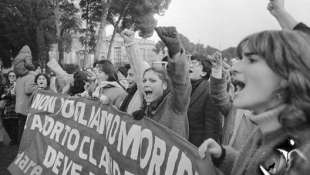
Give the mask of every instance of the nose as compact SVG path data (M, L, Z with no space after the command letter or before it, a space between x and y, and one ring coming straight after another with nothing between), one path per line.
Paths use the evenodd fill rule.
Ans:
M149 87L150 85L150 81L146 80L144 80L143 83L143 87Z
M242 67L242 61L237 61L239 62L235 62L231 68L232 74L236 74L241 72L242 70L243 65Z

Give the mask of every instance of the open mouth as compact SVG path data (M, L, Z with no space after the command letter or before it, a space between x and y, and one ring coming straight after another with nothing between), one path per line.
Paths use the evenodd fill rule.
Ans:
M152 91L150 90L146 90L144 91L146 96L146 97L150 98L152 94Z
M193 71L191 70L189 70L189 73L193 73Z
M234 79L236 80L232 80L234 81L232 82L235 88L235 92L239 92L243 90L246 84L242 81L238 80Z

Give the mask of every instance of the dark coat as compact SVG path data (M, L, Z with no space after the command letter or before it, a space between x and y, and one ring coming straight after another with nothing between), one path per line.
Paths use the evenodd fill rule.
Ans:
M213 113L217 112L217 108L213 104L213 100L210 95L210 84L208 80L203 80L194 91L192 94L188 111L189 125L189 141L196 146L200 146L202 142L208 138L212 138L217 141L221 140L220 139L221 127L221 120L217 116L212 114Z
M268 171L268 169L268 168L273 167L273 170L269 170L276 172L280 174L284 172L287 166L288 161L285 161L284 156L281 156L281 152L277 149L285 150L286 152L290 152L295 149L298 149L302 150L302 148L309 144L310 134L309 136L310 131L308 123L307 125L300 126L296 129L286 129L282 128L267 134L263 134L258 127L251 132L251 136L246 144L239 152L229 147L224 146L226 153L224 161L220 165L220 170L226 175L261 175L264 170L261 169L263 168ZM295 142L295 145L293 146L288 143L292 138Z

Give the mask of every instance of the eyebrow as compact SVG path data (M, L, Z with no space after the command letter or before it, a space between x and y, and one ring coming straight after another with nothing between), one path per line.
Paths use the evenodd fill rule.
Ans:
M248 57L248 56L257 55L257 53L253 52L247 52L243 53L244 55Z

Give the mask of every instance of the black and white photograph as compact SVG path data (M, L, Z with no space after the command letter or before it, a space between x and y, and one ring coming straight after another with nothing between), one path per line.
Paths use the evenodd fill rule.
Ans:
M310 0L108 0L0 0L0 175L310 175Z

